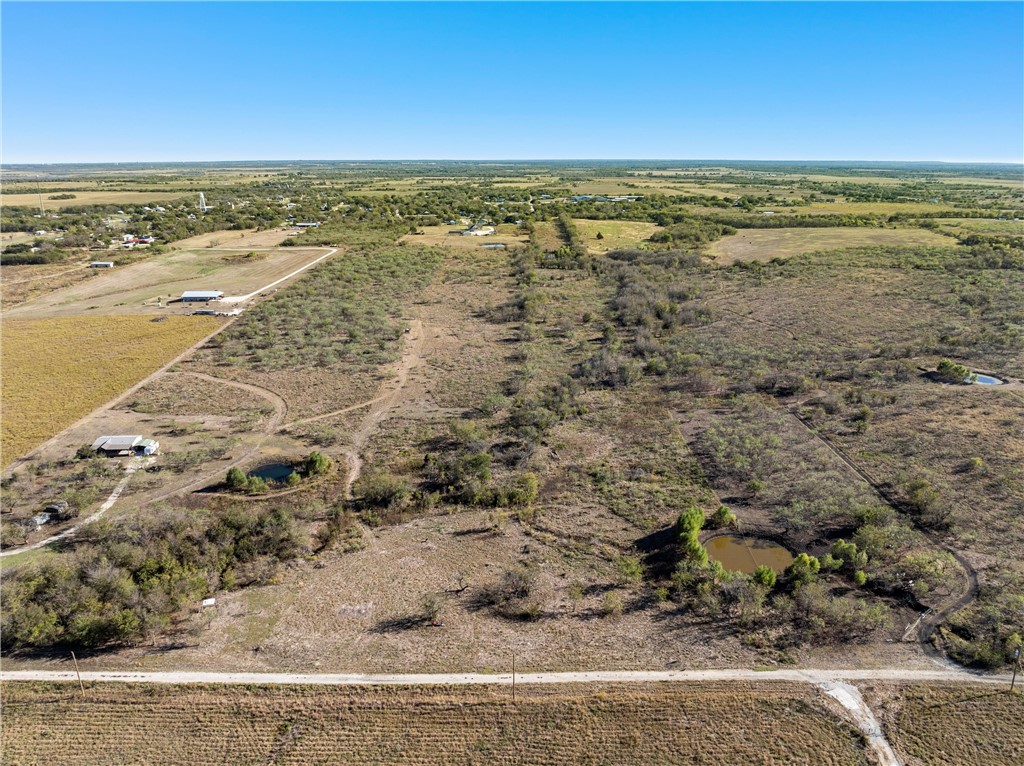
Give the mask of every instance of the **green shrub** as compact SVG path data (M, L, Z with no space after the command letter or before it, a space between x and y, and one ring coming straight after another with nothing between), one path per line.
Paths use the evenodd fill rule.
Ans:
M314 451L309 454L305 460L303 466L303 472L310 477L326 474L331 468L331 460L318 451Z
M751 581L769 589L774 588L777 581L777 574L772 568L760 564L750 576Z
M821 565L817 558L806 553L800 553L795 558L791 565L786 569L784 574L788 582L795 587L809 584L815 581Z
M937 367L937 375L940 380L950 383L963 384L972 383L977 380L977 375L970 371L966 366L955 363L948 359L942 359Z
M720 505L710 518L709 523L712 528L734 527L737 526L737 517L726 505Z
M245 473L235 466L227 471L226 483L230 490L237 491L243 491L248 488L249 481Z

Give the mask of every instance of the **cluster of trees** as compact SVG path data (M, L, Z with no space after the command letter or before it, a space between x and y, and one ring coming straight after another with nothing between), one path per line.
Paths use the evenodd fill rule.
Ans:
M182 609L219 590L270 580L279 563L305 554L310 548L306 535L289 510L234 506L219 513L164 511L151 516L93 524L79 533L74 550L5 572L2 590L4 609L0 624L7 649L37 649L61 645L93 648L148 640L173 624Z
M694 609L711 615L737 618L742 627L750 629L776 627L794 644L810 641L846 640L871 633L889 622L888 610L881 603L832 595L828 586L817 581L824 562L806 552L799 553L780 576L771 567L760 565L749 575L726 570L720 562L709 560L706 548L700 543L699 534L708 521L721 520L723 505L709 520L697 506L690 506L680 514L675 526L678 543L679 561L672 576L674 598ZM832 572L859 562L855 545L839 540L827 560ZM864 572L858 571L853 574L855 584L864 585ZM836 558L835 553L851 558Z
M294 487L301 483L303 478L310 478L325 474L330 470L332 464L329 458L317 451L312 451L297 469L288 474L282 482L274 482L274 484L282 483L288 487ZM269 490L270 486L266 480L258 476L249 476L236 467L227 470L226 485L232 491L253 494L262 494Z

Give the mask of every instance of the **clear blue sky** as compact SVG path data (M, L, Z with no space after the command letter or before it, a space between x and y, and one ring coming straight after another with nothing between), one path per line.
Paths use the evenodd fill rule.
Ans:
M1024 7L1021 3L573 4L83 3L3 3L2 8L3 162L172 161L250 159L533 159L558 158L927 160L1021 162L1024 126Z

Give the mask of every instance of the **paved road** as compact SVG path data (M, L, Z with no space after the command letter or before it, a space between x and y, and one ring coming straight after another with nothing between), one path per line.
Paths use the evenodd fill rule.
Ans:
M666 671L620 671L516 673L515 683L530 684L654 683L659 682L728 681L804 682L818 685L829 681L954 682L993 684L1009 684L1011 676L982 674L943 668L920 670L907 670L898 668L836 670L814 669L783 669L767 671L748 669L721 669ZM467 685L484 684L507 685L512 683L512 674L320 674L229 672L144 672L86 671L81 673L83 681L164 684L191 684L198 683L221 684L308 685ZM0 671L0 681L31 681L76 682L75 671L24 670L20 671Z

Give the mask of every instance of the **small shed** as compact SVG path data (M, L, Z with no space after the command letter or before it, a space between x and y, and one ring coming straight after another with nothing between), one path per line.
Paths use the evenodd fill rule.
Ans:
M224 295L223 291L213 290L191 290L182 293L181 298L182 302L206 302L220 300Z
M110 261L94 261L89 264L89 268L114 268L114 262Z

